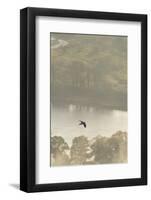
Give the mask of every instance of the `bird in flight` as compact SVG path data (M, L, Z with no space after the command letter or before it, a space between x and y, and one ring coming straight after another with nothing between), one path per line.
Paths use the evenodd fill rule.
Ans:
M80 120L79 119L80 123L79 125L83 125L86 129L86 122Z

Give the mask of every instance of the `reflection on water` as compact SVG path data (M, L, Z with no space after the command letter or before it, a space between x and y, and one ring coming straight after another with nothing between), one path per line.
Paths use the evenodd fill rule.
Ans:
M56 108L52 106L51 107L51 136L58 135L58 136L62 136L69 145L71 145L72 141L73 138L78 136L83 135L87 136L88 138L92 138L98 135L106 136L110 136L119 130L123 131L127 131L128 127L127 122L127 112L125 111L115 110L97 109L93 107L83 106L71 104L63 108ZM79 126L79 120L83 120L87 123L87 127L85 129L83 126Z
M93 107L85 106L78 105L70 104L67 108L67 109L69 112L80 111L82 110L83 111L93 112L94 108Z

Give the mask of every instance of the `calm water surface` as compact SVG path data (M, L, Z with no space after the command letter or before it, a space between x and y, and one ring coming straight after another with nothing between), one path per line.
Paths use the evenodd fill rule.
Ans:
M127 131L128 127L127 122L127 111L113 110L100 109L96 109L93 107L79 107L71 104L67 106L65 107L67 108L53 108L52 106L51 113L51 136L57 135L58 136L62 136L69 145L71 145L72 141L73 138L81 135L85 135L86 136L90 139L98 135L106 136L108 137L120 130L123 131ZM79 120L83 120L87 123L87 127L85 129L83 126L79 126Z

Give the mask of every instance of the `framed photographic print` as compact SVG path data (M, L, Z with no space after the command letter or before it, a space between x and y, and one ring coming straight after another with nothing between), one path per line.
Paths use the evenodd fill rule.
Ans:
M26 8L21 10L20 15L20 128L20 189L27 192L33 192L78 189L128 186L137 185L147 185L147 16L142 14L132 14L86 11L39 8Z

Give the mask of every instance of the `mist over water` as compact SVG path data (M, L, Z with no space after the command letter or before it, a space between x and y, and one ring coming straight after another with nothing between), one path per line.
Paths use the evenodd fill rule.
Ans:
M69 145L70 146L71 146L73 137L77 137L83 135L89 138L90 139L99 135L109 137L111 136L118 131L126 131L126 133L128 128L127 121L127 111L113 110L103 109L97 109L93 107L79 107L72 104L69 104L69 105L63 108L59 108L53 107L51 109L51 136L62 136ZM87 125L86 129L82 126L79 126L79 120L85 121Z

